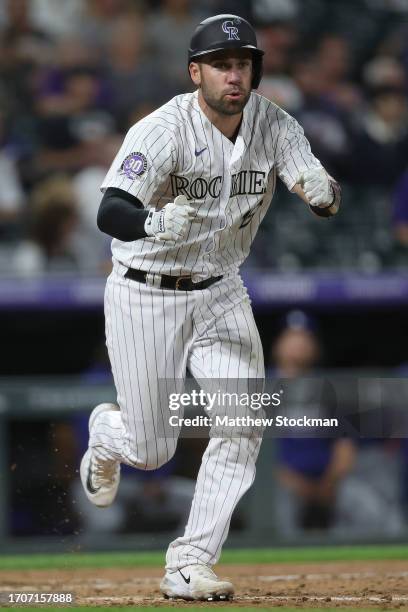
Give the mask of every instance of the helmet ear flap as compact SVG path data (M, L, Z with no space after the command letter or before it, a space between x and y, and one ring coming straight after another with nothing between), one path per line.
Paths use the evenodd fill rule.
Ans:
M258 53L252 53L252 82L251 84L253 89L258 89L262 76L263 68L263 58L262 54Z

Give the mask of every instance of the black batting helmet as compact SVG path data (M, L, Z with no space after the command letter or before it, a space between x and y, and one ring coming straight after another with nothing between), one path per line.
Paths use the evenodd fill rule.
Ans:
M256 89L259 85L262 74L262 59L264 52L257 47L257 41L255 31L248 21L238 16L229 14L220 14L206 19L198 25L191 39L188 54L188 59L189 63L209 53L227 49L244 48L249 49L252 53L253 74L252 79L252 88Z

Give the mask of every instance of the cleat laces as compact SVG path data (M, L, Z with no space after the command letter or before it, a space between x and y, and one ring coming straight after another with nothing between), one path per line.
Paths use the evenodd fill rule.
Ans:
M117 462L108 460L104 461L95 459L92 463L92 483L94 487L98 489L102 487L109 487L114 484L116 474L117 470Z

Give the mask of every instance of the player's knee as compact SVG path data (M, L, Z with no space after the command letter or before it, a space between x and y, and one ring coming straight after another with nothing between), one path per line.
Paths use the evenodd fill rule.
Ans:
M162 447L158 447L154 444L151 446L144 446L141 448L140 446L136 449L128 456L130 465L140 470L147 471L152 471L158 469L167 463L173 456L175 451L175 447L166 446Z
M161 457L153 458L145 463L142 469L146 471L153 471L158 469L165 465L171 458L172 457Z
M164 452L159 453L151 453L146 456L141 469L148 471L153 471L165 465L172 457L174 453Z

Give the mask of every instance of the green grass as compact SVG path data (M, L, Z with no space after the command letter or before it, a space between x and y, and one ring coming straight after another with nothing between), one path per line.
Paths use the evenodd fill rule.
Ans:
M368 560L408 560L408 545L386 545L384 546L341 546L296 548L259 549L237 550L225 550L222 556L221 562L241 564L246 563L301 563L335 561ZM63 569L117 567L162 567L164 563L164 552L140 552L130 553L126 552L98 553L76 553L58 554L5 555L0 556L0 570L10 570L43 569L59 568Z

